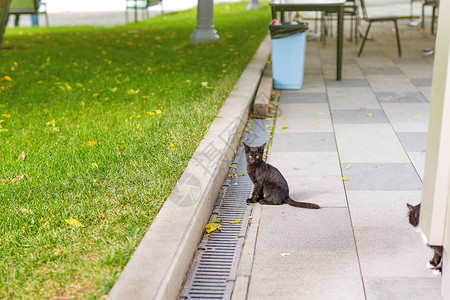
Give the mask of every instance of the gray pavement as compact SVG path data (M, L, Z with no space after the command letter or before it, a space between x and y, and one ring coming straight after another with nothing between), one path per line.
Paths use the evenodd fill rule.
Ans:
M440 299L441 280L425 267L433 252L422 241L420 234L408 223L406 202L416 204L420 202L424 164L433 61L433 56L423 57L422 49L434 46L434 37L429 32L429 20L426 31L407 25L408 19L400 23L403 57L398 57L392 24L373 24L372 29L373 40L368 40L361 58L356 56L359 47L346 39L344 51L343 81L335 81L335 39L329 39L325 48L316 40L307 41L305 76L302 90L296 91L281 91L280 101L273 142L267 161L279 168L289 182L292 199L317 203L323 207L319 210L306 210L283 205L278 207L255 205L255 217L250 228L252 234L245 244L246 249L243 260L248 271L248 262L253 260L251 272L238 272L238 282L249 282L246 299ZM242 285L237 285L236 295L242 295Z

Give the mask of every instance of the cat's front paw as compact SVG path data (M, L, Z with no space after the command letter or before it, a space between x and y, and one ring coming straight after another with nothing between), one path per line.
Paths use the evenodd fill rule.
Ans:
M257 201L252 200L252 198L249 198L245 201L248 203L254 203Z
M437 268L433 270L433 274L436 276L441 277L442 275L442 268Z
M263 199L259 201L259 203L264 205L265 204L269 204L270 206L271 203L264 199Z

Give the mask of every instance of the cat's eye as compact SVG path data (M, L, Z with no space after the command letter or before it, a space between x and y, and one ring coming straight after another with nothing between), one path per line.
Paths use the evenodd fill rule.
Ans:
M249 155L249 158L252 158L252 155Z
M256 159L260 158L258 157L260 156L256 156Z

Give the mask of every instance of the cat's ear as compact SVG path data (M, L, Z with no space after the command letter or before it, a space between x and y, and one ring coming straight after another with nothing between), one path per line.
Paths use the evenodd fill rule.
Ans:
M414 208L411 204L407 203L407 208L408 206L409 211L414 211Z
M265 143L259 147L258 146L258 150L262 152L262 150L263 152L267 143Z
M244 142L243 141L244 148L245 146L245 151L249 151L251 147L249 146Z

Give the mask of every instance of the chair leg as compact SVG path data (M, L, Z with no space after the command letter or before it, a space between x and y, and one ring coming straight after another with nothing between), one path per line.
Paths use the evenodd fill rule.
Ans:
M369 22L365 35L364 35L361 47L357 56L360 57L361 54L363 50L365 43L367 39L367 38L372 22Z
M398 54L400 58L401 56L401 47L400 43L399 32L397 22L397 20L394 20L396 35L397 42L398 48Z
M422 21L421 27L422 25L422 29L424 29L425 25L425 6L423 3L422 8L422 13L421 17Z
M351 16L350 23L350 31L349 33L350 37L350 41L353 41L353 16Z
M436 5L433 6L432 15L431 31L432 34L434 34L435 19L436 17Z

